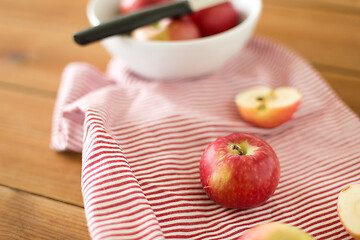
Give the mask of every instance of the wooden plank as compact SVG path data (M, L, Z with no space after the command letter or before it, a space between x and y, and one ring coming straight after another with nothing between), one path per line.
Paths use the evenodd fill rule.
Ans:
M0 15L11 16L15 19L21 20L26 24L31 24L32 21L36 21L38 24L35 26L39 26L43 25L57 27L49 30L56 31L60 26L60 30L64 26L73 26L77 28L82 26L89 25L86 16L86 6L89 0L65 1L58 1L36 0L24 0L20 1L6 0L0 0L0 6L4 6L0 10ZM11 24L13 19L7 19L9 20L4 19L5 22ZM23 21L25 20L32 20L31 22Z
M319 8L325 10L337 11L346 12L359 13L360 9L360 0L263 0L264 4L273 4L296 7Z
M54 99L35 95L27 93L17 92L0 89L0 170L0 184L24 190L46 196L55 199L81 206L83 205L80 185L81 167L81 154L77 153L56 153L49 148L51 121L54 102Z
M333 89L344 102L360 117L360 77L357 77L348 75L340 74L336 72L332 72L327 70L325 70L321 73Z
M64 1L28 0L19 1L5 0L0 0L0 6L7 6L0 9L0 36L1 40L0 45L0 81L4 82L53 92L57 91L60 80L62 70L67 63L78 61L87 62L96 66L101 70L105 70L107 64L110 58L110 56L100 44L96 43L86 47L81 47L75 44L72 38L74 33L89 26L86 15L86 8L87 0L81 0L72 2Z
M0 225L0 239L80 239L90 239L87 228L83 209L79 207L74 206L37 196L27 193L0 186L0 214L1 218Z
M272 39L281 43L297 52L313 63L340 68L349 69L360 72L360 56L359 52L360 46L360 15L346 14L334 12L330 12L314 9L291 8L287 7L271 5L265 5L263 11L256 33L272 38Z
M99 69L104 70L110 58L108 54L99 43L86 47L80 47L73 43L71 35L75 32L74 28L67 28L57 31L53 30L47 31L46 26L33 28L25 24L25 26L22 21L18 21L9 25L2 21L3 16L0 13L0 37L2 40L0 44L0 73L1 71L0 81L13 84L54 92L56 92L59 84L62 71L66 64L70 62L80 61L90 63L98 67Z
M31 1L27 0L22 1L0 0L0 4L7 7L0 9L0 36L2 40L0 44L0 81L18 85L56 92L58 87L62 70L67 63L75 61L85 61L97 66L100 70L104 70L110 57L99 43L83 47L77 46L72 40L72 34L77 31L88 26L85 13L85 9L87 1L83 0L74 2L71 6L65 1L58 1L50 2L42 0ZM360 72L360 33L359 29L360 17L356 15L324 11L317 9L307 9L269 4L265 3L263 13L258 26L257 33L273 39L291 48L304 56L311 62L324 65L354 70Z

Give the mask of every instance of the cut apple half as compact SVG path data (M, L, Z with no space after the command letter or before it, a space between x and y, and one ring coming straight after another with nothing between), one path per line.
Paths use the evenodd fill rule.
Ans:
M138 28L133 31L132 30L131 36L136 39L144 41L147 40L167 41L169 40L168 31L167 29L171 22L170 18L166 18L162 20L149 25Z
M144 41L150 40L155 41L174 41L195 39L201 37L200 31L196 25L189 17L183 16L184 17L174 19L170 18L164 18L150 25L144 26L136 29L132 31L131 36L136 39Z
M356 240L360 240L360 183L356 183L349 186L345 188L340 192L337 203L337 207L338 215L344 227L350 235L356 239Z
M281 87L273 89L265 86L259 86L244 91L236 95L235 102L239 112L243 119L260 127L269 128L276 127L289 120L290 120L301 100L301 93L297 89L290 87Z
M250 229L241 236L238 240L314 240L314 238L306 232L301 229L291 225L283 223L277 222L266 222L268 223L263 223L256 226Z

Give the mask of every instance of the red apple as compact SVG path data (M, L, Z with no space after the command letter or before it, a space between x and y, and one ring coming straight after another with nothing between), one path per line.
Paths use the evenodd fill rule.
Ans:
M338 197L337 206L338 215L342 224L349 234L356 240L360 240L360 183L355 183L343 189L340 193Z
M281 87L274 89L264 86L260 86L249 89L237 94L235 101L239 112L243 119L260 127L269 128L278 126L291 119L292 116L297 109L301 99L301 93L297 89L290 87Z
M132 13L151 6L173 2L173 0L120 0L119 3L119 12L122 14L127 14Z
M239 23L239 15L233 6L230 2L226 2L206 9L201 10L192 14L193 21L198 25L203 36L208 36L220 33L232 28Z
M284 223L272 222L267 222L269 223L264 223L256 226L250 229L237 240L278 240L282 239L291 240L314 240L310 235L300 229L290 225Z
M169 18L165 18L154 24L138 28L131 33L131 36L136 39L143 40L171 41L186 40L195 39L201 37L199 30L196 25L192 22L190 18L186 17L182 17L174 19Z
M208 196L215 202L224 207L231 208L246 209L256 207L266 202L272 195L277 187L280 176L280 165L276 154L270 145L263 140L253 135L245 133L234 133L227 136L218 138L207 147L202 156L200 163L200 176L203 187Z

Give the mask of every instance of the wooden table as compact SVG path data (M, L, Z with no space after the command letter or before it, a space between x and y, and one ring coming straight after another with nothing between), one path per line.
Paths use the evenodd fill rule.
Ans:
M85 11L87 0L57 0L53 1L39 0L0 0L0 166L0 239L89 239L85 220L80 185L81 153L56 153L49 148L50 132L53 108L62 70L67 63L75 61L86 61L104 70L110 57L98 43L86 48L75 45L72 40L73 33L88 26ZM296 51L310 61L351 109L360 115L360 0L264 0L263 12L256 33L277 41Z

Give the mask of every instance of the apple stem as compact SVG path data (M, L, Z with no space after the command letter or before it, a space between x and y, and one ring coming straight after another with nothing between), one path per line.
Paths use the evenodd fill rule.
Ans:
M234 150L238 151L239 155L244 155L244 154L241 148L237 145L232 145L232 150Z

